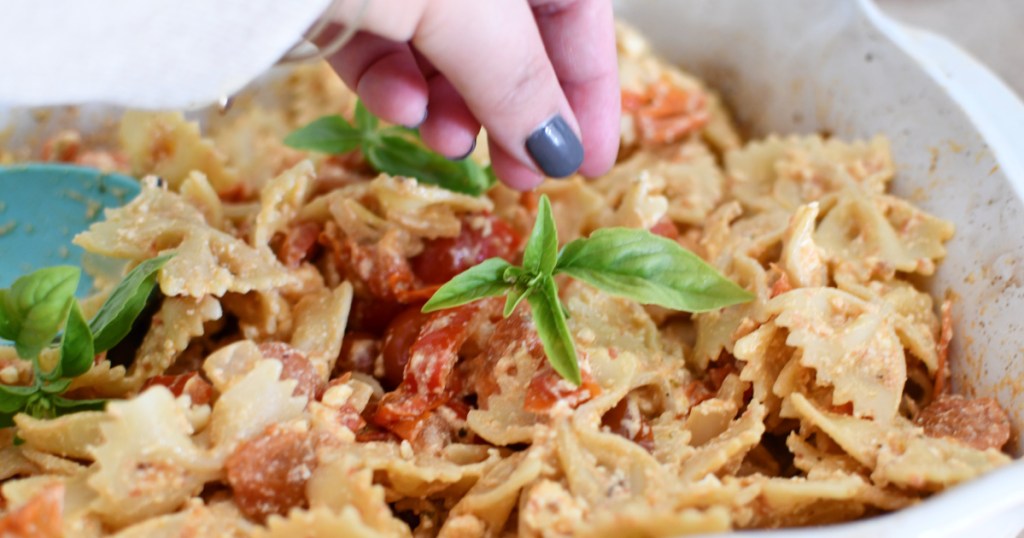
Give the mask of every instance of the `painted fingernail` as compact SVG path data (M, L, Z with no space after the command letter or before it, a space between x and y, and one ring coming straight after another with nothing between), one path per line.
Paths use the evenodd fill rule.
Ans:
M456 161L460 161L464 160L470 156L474 151L477 145L477 140L474 138L470 147L464 154L458 157L453 158L450 160Z
M569 176L581 166L584 156L581 142L561 115L555 115L530 135L526 141L526 149L543 172L548 176L554 178L561 178Z

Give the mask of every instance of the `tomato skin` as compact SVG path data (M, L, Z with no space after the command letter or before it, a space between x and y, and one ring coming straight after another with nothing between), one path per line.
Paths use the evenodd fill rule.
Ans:
M246 517L262 523L270 514L285 515L293 508L307 506L305 490L307 480L317 463L315 438L309 432L271 424L265 431L242 442L225 462L226 481L233 491L235 504Z
M384 374L382 385L388 390L396 389L403 379L406 366L409 358L410 350L418 338L420 331L429 315L420 312L421 306L417 305L405 310L392 320L385 332L381 347L381 352L383 356Z
M167 387L172 393L176 397L186 394L190 396L192 404L197 405L201 405L208 404L212 397L212 386L198 375L198 371L176 375L160 375L152 377L145 382L141 390L144 391L148 388L155 385L161 385Z
M373 376L376 357L380 353L381 342L372 334L359 331L348 331L344 336L342 347L332 377L353 371Z
M290 268L297 268L301 263L314 257L319 246L319 238L323 228L319 223L311 222L301 222L275 237L274 251L283 264Z
M383 334L393 319L407 307L400 303L372 297L356 295L353 300L350 317L348 323L348 331L359 331L379 335Z
M452 238L441 238L428 241L423 252L411 260L413 272L426 284L439 284L447 282L456 275L489 258L498 257L513 262L521 244L522 240L512 227L505 221L493 215L484 215L464 219L459 236Z
M323 391L323 384L313 365L303 353L290 345L282 342L264 342L259 345L259 350L265 358L279 360L282 364L281 380L292 379L298 382L293 392L297 396L305 396L310 400L314 399Z
M652 226L649 231L654 234L673 240L677 240L680 236L678 228L671 220L666 217L664 217Z
M629 400L625 398L605 414L602 419L602 426L606 427L613 433L635 442L649 452L654 452L654 442L653 431L644 416L639 413L635 406L630 406Z
M427 314L411 346L402 348L407 351L407 361L403 368L401 381L396 389L384 395L371 419L373 423L411 441L417 437L430 413L450 400L459 388L458 380L452 380L454 367L458 359L458 351L468 338L471 322L481 312L483 301ZM404 335L412 332L404 330Z
M557 404L561 401L565 402L569 407L574 408L601 393L601 388L593 378L589 371L581 370L581 386L575 387L566 381L545 362L531 380L525 395L523 410L535 413L547 413Z

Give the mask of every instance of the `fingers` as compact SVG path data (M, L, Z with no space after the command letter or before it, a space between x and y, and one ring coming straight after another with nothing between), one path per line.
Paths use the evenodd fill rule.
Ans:
M492 154L496 173L505 181L516 186L533 184L539 170L552 177L563 177L575 172L583 160L583 147L580 142L578 125L546 52L530 7L521 0L431 0L411 42L440 71L463 98L469 110L488 130L489 140L500 150Z
M457 159L466 158L474 148L480 128L480 124L469 110L462 98L448 80L442 75L438 73L428 79L429 99L427 119L419 128L421 139L433 150L449 158Z
M619 143L619 117L621 101L618 77L613 10L610 0L531 0L537 22L546 50L562 88L575 114L581 131L585 157L580 172L590 178L607 172L615 162Z
M523 166L516 158L505 151L501 146L496 144L492 139L488 138L489 154L492 168L497 177L508 186L514 189L522 191L529 191L540 185L544 178L541 174L528 167Z
M415 60L408 44L389 40L369 33L360 32L337 53L331 56L328 61L347 85L356 91L369 111L388 122L408 126L416 126L422 123L427 112L428 86Z

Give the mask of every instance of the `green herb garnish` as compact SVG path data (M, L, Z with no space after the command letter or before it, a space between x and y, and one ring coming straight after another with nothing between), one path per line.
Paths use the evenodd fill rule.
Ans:
M537 331L552 367L564 378L578 386L581 380L575 347L567 326L564 306L560 302L554 276L561 273L583 281L606 292L643 303L692 312L703 312L753 300L753 295L722 275L696 255L670 240L640 229L608 228L596 231L590 237L574 240L558 251L558 238L550 203L546 196L541 196L535 224L524 251L522 266L515 266L500 258L491 258L461 273L437 290L422 310L428 312L458 306L486 297L506 295L505 318L525 298L530 306Z
M381 127L379 121L359 101L355 109L355 126L339 115L322 117L288 135L284 140L285 144L293 148L331 154L341 154L359 149L376 171L398 176L413 177L420 182L439 186L449 190L476 196L485 192L497 181L490 167L484 167L469 158L458 161L451 160L429 150L421 143L415 130L394 126Z
M59 266L41 269L17 279L9 289L0 289L0 337L14 342L18 357L33 362L33 380L31 385L0 385L0 427L11 427L14 415L23 412L37 418L49 418L77 411L103 408L105 400L78 400L61 397L75 378L85 373L92 367L95 355L111 348L126 336L156 284L157 273L172 255L165 255L145 261L133 269L116 287L90 323L86 321L74 296L81 274L79 267ZM59 359L49 371L40 364L40 353L51 347L58 334L62 332L59 347Z

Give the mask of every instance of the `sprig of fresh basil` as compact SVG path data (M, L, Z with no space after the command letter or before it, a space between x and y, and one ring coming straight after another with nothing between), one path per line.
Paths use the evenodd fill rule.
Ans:
M74 295L81 273L78 267L61 266L42 269L19 278L10 289L0 289L0 337L13 341L20 357L33 362L33 379L30 385L0 385L0 427L11 427L15 415L22 412L38 418L49 418L78 411L103 408L105 401L69 399L61 396L70 386L74 378L84 374L92 367L96 354L110 349L127 335L156 284L157 273L173 255L165 255L141 262L114 289L91 322L87 322ZM39 356L62 330L58 361L51 369L45 370L40 363Z
M558 259L555 273L564 273L611 294L622 296L644 304L654 304L676 310L691 312L703 312L753 300L753 295L722 275L696 255L669 239L641 230L626 228L607 228L598 230L586 238L577 239L565 245Z
M0 337L14 342L18 356L27 359L34 357L53 341L63 324L71 305L80 277L80 269L70 266L56 266L38 270L30 274L18 278L9 289L0 292L0 331Z
M505 293L510 285L503 277L506 269L512 266L502 258L491 258L462 272L436 291L423 307L423 312L428 312L460 306L486 297L497 296Z
M504 260L492 258L461 273L439 288L422 309L426 312L462 305L482 298L506 294L504 316L508 317L524 298L528 301L537 331L552 367L564 378L579 386L581 380L575 346L567 326L565 309L559 298L554 275L564 274L583 281L604 291L643 303L692 312L703 312L753 300L753 295L725 277L697 256L675 242L640 229L609 228L596 231L589 237L571 241L559 253L557 231L550 203L546 196L541 196L533 229L524 250L522 266L514 266Z
M469 158L458 161L453 161L427 149L419 139L417 131L396 126L380 127L380 122L359 101L355 111L355 126L339 115L322 117L291 133L284 139L284 143L292 148L331 154L340 154L360 149L368 162L375 170L392 175L416 178L420 182L439 186L452 191L473 195L482 194L493 186L496 179L490 167L483 167Z
M582 382L574 342L566 321L565 310L558 296L558 292L553 276L543 275L534 291L528 295L527 300L531 308L533 320L547 357L554 370L565 379L578 386Z

